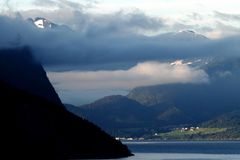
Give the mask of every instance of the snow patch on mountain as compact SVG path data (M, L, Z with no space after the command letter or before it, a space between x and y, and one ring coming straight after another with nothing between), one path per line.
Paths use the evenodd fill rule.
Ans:
M34 24L37 28L44 29L49 29L56 28L58 25L44 18L40 17L36 17L35 19L28 18L30 19L27 20Z

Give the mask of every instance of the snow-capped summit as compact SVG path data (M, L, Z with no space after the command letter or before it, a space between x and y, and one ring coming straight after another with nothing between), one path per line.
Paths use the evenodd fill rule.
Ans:
M193 63L191 61L187 62L186 62L183 60L177 60L169 64L172 66L185 65L190 65Z
M208 38L203 35L196 32L192 30L181 30L183 31L179 31L179 32L175 34L178 35L183 35L181 36L185 35L183 36L193 37L205 39L206 39Z
M174 65L183 65L183 60L177 60L169 64L173 66Z
M181 30L183 31L173 32L165 33L158 36L158 39L166 41L173 41L171 40L183 42L196 41L194 42L205 41L209 39L203 35L191 30Z
M195 31L191 30L181 30L183 31L179 31L179 33L184 33L197 34Z
M41 17L37 17L37 19L36 17L34 21L33 21L35 25L39 28L45 29L46 28L55 28L57 25L46 19Z
M175 60L176 61L168 62L171 66L190 66L196 68L204 68L210 64L214 63L215 59L214 61L214 58L210 57L205 57L203 58L198 58L182 59L177 59Z
M36 27L40 29L54 29L68 31L73 31L66 25L60 25L52 22L45 18L41 17L36 17L35 19L29 18L26 20L28 21Z
M57 28L58 26L58 25L44 18L40 17L36 17L35 19L29 18L28 21L32 23L32 24L38 28L43 29L48 29Z

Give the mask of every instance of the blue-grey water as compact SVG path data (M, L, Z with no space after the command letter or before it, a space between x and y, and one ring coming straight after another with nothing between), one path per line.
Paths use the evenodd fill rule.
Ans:
M184 142L154 141L143 141L139 142L135 141L136 142L124 142L135 155L135 156L121 159L124 160L240 160L240 141L196 141L190 142L188 141Z

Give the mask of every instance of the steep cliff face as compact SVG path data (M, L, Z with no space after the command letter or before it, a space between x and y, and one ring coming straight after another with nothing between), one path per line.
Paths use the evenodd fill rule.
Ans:
M30 48L26 47L22 48L14 49L1 49L0 52L0 80L1 80L10 84L15 87L26 91L32 94L40 96L44 98L57 104L61 104L61 102L57 94L48 79L46 73L41 65L34 58L31 53L31 52Z
M6 107L10 112L1 113L7 115L8 119L13 120L13 125L9 126L14 130L4 130L11 132L9 135L13 133L13 137L9 137L8 145L11 146L9 158L12 156L27 159L69 159L102 158L116 158L130 156L131 154L127 147L107 134L95 125L72 114L65 109L62 104L47 78L43 69L39 64L31 62L29 58L30 54L29 50L21 49L12 49L10 50L4 50L0 51L1 59L1 66L0 93L1 103L5 109ZM20 56L20 54L27 52L26 56ZM43 88L37 88L39 82ZM8 59L3 59L5 54ZM16 60L14 54L18 54ZM12 80L12 78L18 78L18 80ZM12 54L10 59L8 54ZM46 97L45 92L50 97ZM45 80L43 84L41 80ZM17 66L21 69L19 71Z

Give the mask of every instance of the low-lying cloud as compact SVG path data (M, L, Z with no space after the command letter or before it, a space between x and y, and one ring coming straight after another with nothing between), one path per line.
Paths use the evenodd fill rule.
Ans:
M58 92L61 99L66 103L73 103L78 105L91 102L102 97L115 94L120 94L124 95L128 93L128 91L135 87L153 85L161 84L182 83L193 83L197 84L202 83L208 83L209 79L208 74L203 70L191 67L185 64L170 65L170 63L148 62L140 63L133 67L129 69L125 70L118 70L108 71L104 70L100 71L81 71L59 72L48 72L48 76L51 81Z
M141 86L155 85L159 84L182 83L208 83L208 76L203 70L189 67L189 66L184 64L178 65L170 65L169 63L149 62L140 63L133 67L127 70L102 71L82 71L60 72L48 72L48 76L55 86L64 90L107 90L105 89L112 90L129 90Z

